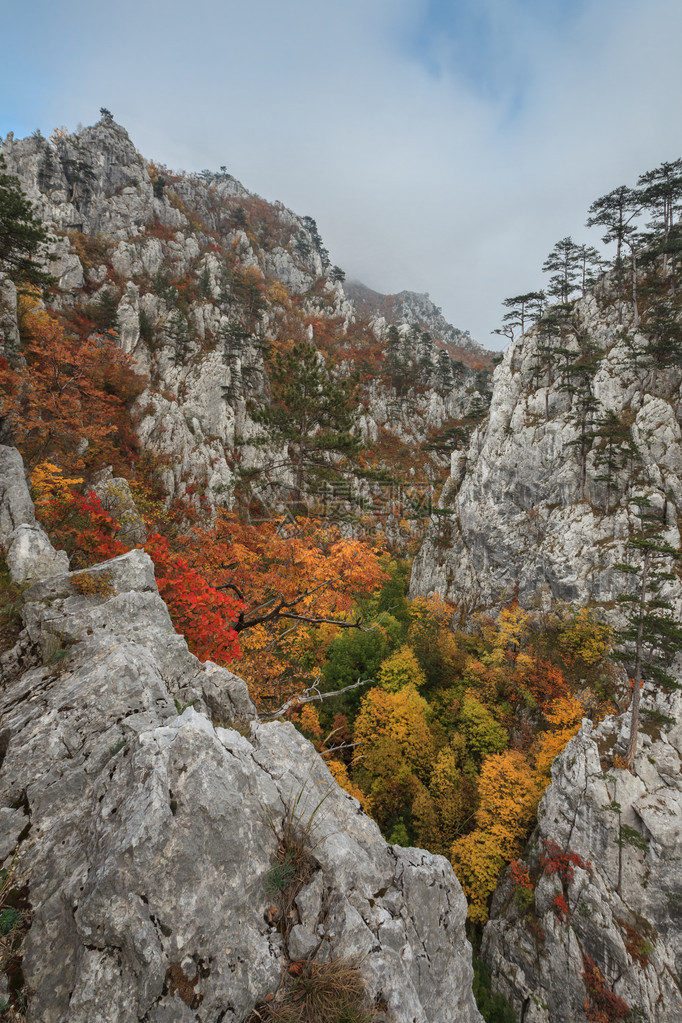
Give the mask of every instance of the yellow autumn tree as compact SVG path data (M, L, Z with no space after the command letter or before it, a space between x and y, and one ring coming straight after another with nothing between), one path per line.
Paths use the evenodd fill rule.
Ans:
M608 625L591 609L583 607L574 612L568 611L564 612L558 634L557 645L565 661L569 664L578 661L589 667L596 665L606 657L612 645L612 632Z
M541 789L525 757L518 751L508 750L489 757L483 763L479 780L480 805L476 817L477 826L488 832L497 840L502 855L508 860L517 855L521 845L534 822Z
M549 781L553 761L563 750L572 737L578 732L584 712L582 704L572 695L554 700L549 709L544 713L551 729L545 732L539 737L535 746L535 767L539 775Z
M363 699L354 730L355 740L360 743L355 758L365 767L374 759L372 751L383 738L395 743L401 754L401 758L422 779L428 778L434 754L434 740L428 726L429 708L427 702L418 693L415 686L410 683L397 692L389 692L377 687L372 688Z
M429 707L411 683L392 694L376 686L364 696L355 725L354 736L359 745L355 749L353 760L353 776L368 797L371 813L382 827L387 827L390 821L400 816L410 817L413 802L428 777L434 755L434 740L428 725Z
M52 500L64 499L70 496L72 488L83 483L83 477L67 478L60 467L49 461L44 461L36 465L31 474L31 487L37 505Z
M424 794L414 805L415 827L419 843L424 845L432 851L447 855L453 842L467 827L474 817L477 805L477 785L474 777L461 767L462 752L451 745L439 751L435 761L428 790L428 800ZM455 746L460 737L455 735Z
M483 922L487 919L487 902L495 887L501 866L517 856L534 822L541 789L525 757L517 751L508 750L488 757L484 762L479 780L480 805L476 815L476 830L454 842L451 849L451 859L456 873L470 901L469 914L472 920Z
M426 677L412 649L407 645L403 645L400 649L383 661L379 669L377 678L381 687L389 692L396 692L411 683L418 689L426 683Z
M532 659L524 649L529 637L531 616L514 602L501 611L496 620L482 614L477 620L486 649L477 657L470 658L466 666L465 677L481 701L489 707L493 707L504 699L517 696L520 681L521 695L526 695L526 688L521 681L532 665Z
M469 902L468 915L471 920L478 923L485 923L488 918L487 903L497 884L498 877L505 861L494 837L487 832L476 830L458 839L453 843L450 856L454 871L463 888Z

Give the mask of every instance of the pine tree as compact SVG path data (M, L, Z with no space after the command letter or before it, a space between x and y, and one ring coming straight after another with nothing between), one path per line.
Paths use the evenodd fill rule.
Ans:
M590 215L586 223L588 227L595 226L601 226L606 228L606 232L602 239L605 245L615 241L617 246L616 267L620 264L622 253L622 246L628 230L633 220L640 214L642 207L641 195L637 191L626 186L622 185L592 203L588 211Z
M682 210L682 158L671 162L664 162L658 167L640 176L638 183L642 188L641 199L643 207L654 214L654 218L648 226L658 233L662 233L666 244L675 222L675 218ZM664 253L663 273L667 271L667 254Z
M605 414L596 421L593 437L604 442L595 452L595 466L602 471L594 477L596 482L603 482L606 487L605 512L609 515L611 507L611 496L616 488L618 474L629 462L632 470L633 463L639 458L639 452L632 436L631 430L627 423L612 410L607 410Z
M646 495L640 495L632 501L639 523L637 530L628 540L629 562L613 566L616 570L627 573L634 582L632 589L618 598L619 604L623 607L627 623L619 635L621 646L618 656L633 668L633 687L629 743L626 757L628 766L633 771L639 730L640 690L643 680L668 688L679 688L679 684L670 673L670 667L675 656L682 651L682 629L675 615L672 603L664 595L665 583L678 577L672 570L682 559L682 551L672 546L661 533L665 523L665 503L658 509Z
M338 379L312 343L297 343L290 352L277 352L270 361L269 371L271 390L271 401L267 406L251 408L251 418L264 429L264 436L255 442L263 447L286 449L283 457L265 468L290 470L293 477L293 496L295 503L300 502L304 488L314 486L326 480L338 480L342 476L334 461L335 456L353 456L361 446L352 433L358 418L357 403L358 377Z
M647 340L645 351L654 364L654 375L661 368L678 365L682 356L682 326L679 319L679 310L666 296L653 302L647 311L642 324Z
M454 376L451 358L447 351L441 349L438 354L437 363L437 382L439 391L444 394L450 393L454 385Z
M553 306L544 312L539 321L535 349L535 359L532 372L535 387L545 386L545 418L549 419L549 388L552 384L558 355L565 352L567 356L567 366L570 359L570 351L561 347L561 342L567 323L567 310L561 306Z
M0 157L0 273L5 274L18 286L35 285L42 287L55 283L53 278L43 269L47 256L47 247L50 237L42 224L31 203L22 190L19 179L7 173L4 158Z
M386 340L385 355L387 369L393 386L398 394L402 394L405 389L407 365L404 352L404 341L396 325L391 325L388 329Z
M594 437L594 423L600 404L593 392L592 384L599 360L599 350L588 333L578 333L579 351L578 356L564 368L561 389L570 395L571 407L568 417L578 427L578 436L568 444L577 447L580 470L580 501L584 500L585 493L587 456L591 448Z
M572 294L577 290L580 273L580 247L568 236L557 242L542 266L543 272L552 273L548 289L548 293L565 305L569 302Z
M545 295L543 291L535 291L511 297L503 300L503 306L508 310L503 317L503 327L494 331L494 333L505 335L513 342L517 328L522 336L526 332L527 325L538 320L542 313L544 307Z
M605 262L595 248L584 244L577 247L576 254L576 262L579 268L580 284L583 296L585 295L588 288L596 282L599 274L605 265Z

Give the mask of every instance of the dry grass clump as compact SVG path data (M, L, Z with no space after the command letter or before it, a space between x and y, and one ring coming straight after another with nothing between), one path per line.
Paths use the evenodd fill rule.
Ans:
M289 971L288 982L272 1000L264 1003L253 1012L248 1023L372 1023L377 1013L366 998L364 981L356 958L342 958L323 962L312 961L293 964Z
M313 852L324 834L315 835L316 829L324 820L326 802L333 789L326 785L316 792L317 785L310 785L307 777L297 792L293 793L286 807L283 820L279 822L269 817L269 823L278 840L276 857L264 879L265 892L276 904L270 907L269 916L272 922L276 922L286 942L290 930L297 919L295 901L298 894L311 877L318 865Z

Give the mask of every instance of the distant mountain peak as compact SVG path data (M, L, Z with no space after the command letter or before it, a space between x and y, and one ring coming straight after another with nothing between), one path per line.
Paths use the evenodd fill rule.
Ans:
M420 293L404 289L398 293L386 295L373 290L358 280L351 279L345 282L344 289L349 298L353 301L359 314L372 318L382 316L387 324L399 327L404 324L429 331L436 342L440 341L445 349L458 348L478 352L484 351L483 347L465 330L455 327L445 319L440 308L431 299L428 293Z

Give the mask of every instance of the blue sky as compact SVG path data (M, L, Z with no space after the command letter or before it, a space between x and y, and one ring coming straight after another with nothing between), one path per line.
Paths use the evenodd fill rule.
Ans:
M591 200L663 161L681 156L682 63L677 55L682 31L682 6L675 0L267 0L208 0L153 2L149 0L51 0L25 0L4 10L0 57L0 134L20 135L96 121L101 105L110 108L143 154L173 168L193 170L224 165L250 189L316 218L334 262L378 291L427 290L452 322L492 345L504 297L543 285L540 266L556 240L568 234L596 244L599 235L582 227Z
M489 3L484 0L427 0L418 8L416 22L403 39L406 52L421 62L436 76L457 73L473 91L488 99L501 99L519 109L523 104L524 96L531 83L532 63L527 60L526 50L530 39L537 40L538 36L551 37L570 29L583 10L587 0L508 0L503 4Z

